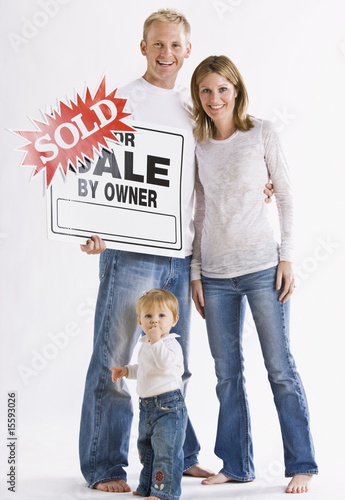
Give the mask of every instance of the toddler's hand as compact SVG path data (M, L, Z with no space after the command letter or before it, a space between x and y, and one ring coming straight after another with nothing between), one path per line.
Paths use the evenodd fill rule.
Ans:
M160 328L161 327L156 326L152 326L147 333L147 337L149 338L151 344L152 344L158 341L162 336L162 332Z
M109 369L113 372L112 375L112 382L116 383L115 382L120 378L129 376L128 375L128 367L124 366L126 367L113 367Z

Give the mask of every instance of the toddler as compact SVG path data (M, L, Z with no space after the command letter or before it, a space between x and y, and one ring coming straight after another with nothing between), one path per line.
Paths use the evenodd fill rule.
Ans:
M147 496L147 500L155 500L159 499L176 500L180 499L184 459L183 447L187 423L187 411L181 391L182 379L184 368L182 349L176 338L178 335L169 332L176 324L179 318L178 313L179 308L177 299L171 292L161 289L154 289L142 294L136 305L137 319L145 335L141 338L137 364L120 367L112 367L112 381L115 382L122 377L137 379L137 389L140 409L139 424L138 451L143 468L140 475L139 484L133 495Z

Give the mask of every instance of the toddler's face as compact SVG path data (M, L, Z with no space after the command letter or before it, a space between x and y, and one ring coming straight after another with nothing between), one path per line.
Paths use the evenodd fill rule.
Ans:
M174 319L172 311L165 305L160 305L156 304L148 308L143 307L140 314L138 318L138 322L141 326L145 334L146 334L153 328L159 329L161 336L168 334L173 326L178 322Z

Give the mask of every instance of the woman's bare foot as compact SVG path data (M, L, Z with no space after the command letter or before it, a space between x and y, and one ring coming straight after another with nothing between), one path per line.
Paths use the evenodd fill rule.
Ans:
M120 493L129 492L131 491L131 489L127 483L124 480L120 479L116 479L118 480L113 480L101 483L99 483L93 488L95 489L106 492L116 492Z
M222 484L233 481L231 478L229 478L223 474L221 473L217 473L219 474L209 477L201 482L203 483L201 484L207 485L211 485Z
M183 474L185 476L190 476L200 478L207 478L214 475L214 472L211 471L203 468L197 464L192 467L191 468L186 470Z
M312 480L312 475L306 474L299 474L295 476L294 476L289 483L286 489L286 493L301 493L308 492L310 488L311 478Z

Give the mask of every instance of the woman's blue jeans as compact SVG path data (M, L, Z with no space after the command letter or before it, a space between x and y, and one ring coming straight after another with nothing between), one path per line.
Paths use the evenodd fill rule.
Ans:
M290 351L289 336L289 321L290 299L284 305L278 298L281 292L275 288L277 267L229 279L218 279L202 278L205 301L205 312L210 348L214 359L217 379L217 394L220 404L215 452L223 462L222 474L239 481L253 480L255 476L249 409L245 387L244 368L244 360L242 348L242 337L246 303L248 301L256 327L279 419L284 447L285 473L288 478L297 474L318 474L317 466L315 462L306 395L292 355Z
M137 322L135 305L142 292L155 288L165 288L175 294L179 301L179 320L173 331L180 335L179 341L183 349L185 367L183 393L191 373L188 369L191 294L190 293L190 257L183 259L141 254L107 249L100 256L100 284L96 307L93 352L86 379L80 429L79 450L81 470L90 487L94 487L97 483L117 479L127 479L124 467L128 466L128 452L133 412L131 397L124 380L119 380L115 385L111 380L110 366L123 366L129 363L135 346L142 333ZM197 457L200 447L191 423L188 421L184 451L184 471L198 463Z
M138 449L143 468L141 472L139 485L136 490L142 497L155 496L159 498L171 500L179 500L181 493L181 481L184 468L184 458L183 447L188 417L184 399L179 389L156 396L145 398L140 398L140 413L139 426Z

